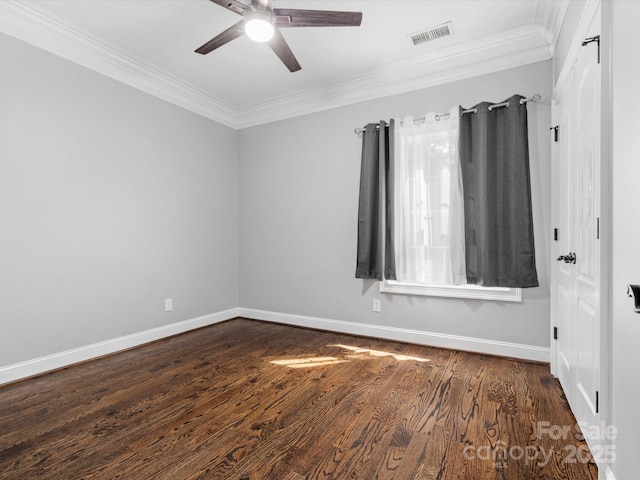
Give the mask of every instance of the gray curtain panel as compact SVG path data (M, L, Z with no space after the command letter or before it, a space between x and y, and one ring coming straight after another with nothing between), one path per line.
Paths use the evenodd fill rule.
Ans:
M521 96L515 95L505 101L510 105L489 110L489 101L475 105L477 112L463 115L460 122L460 157L463 175L467 280L469 284L515 288L538 287L538 281L536 268L531 199L526 103L520 105Z
M382 280L383 276L388 279L395 279L395 267L393 241L393 188L390 168L392 164L390 142L392 135L393 121L389 127L383 120L379 124L372 123L367 125L362 134L362 151L358 219L358 237L356 278ZM383 243L387 252L383 256ZM382 214L385 218L385 222L382 221Z

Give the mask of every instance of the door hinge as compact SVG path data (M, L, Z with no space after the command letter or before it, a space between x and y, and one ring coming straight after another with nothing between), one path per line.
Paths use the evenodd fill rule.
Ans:
M553 336L554 340L557 340L558 338L558 327L553 327Z
M599 413L599 391L596 391L595 394L595 412L598 413Z
M549 129L554 131L554 142L558 142L559 140L559 127L558 125L557 126L549 127L551 128Z
M587 38L582 42L582 46L585 46L596 41L598 50L597 55L597 63L600 64L600 35L599 35Z
M558 241L558 228L554 228L554 236L553 234L554 241Z

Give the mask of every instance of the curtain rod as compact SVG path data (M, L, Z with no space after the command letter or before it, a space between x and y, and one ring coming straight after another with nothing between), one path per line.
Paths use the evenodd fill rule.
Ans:
M522 104L529 102L538 103L542 98L540 94L535 94L528 98L524 98L520 99L519 103ZM488 110L491 111L496 108L509 106L509 102L500 103L489 105ZM354 129L354 133L359 136L366 130L366 126L361 128L357 127ZM450 113L446 113L442 114L436 114L434 119L438 120L441 118L445 118L450 116ZM469 113L477 113L477 108L469 109L461 111L461 115ZM424 116L414 120L414 123L424 122L425 118ZM376 129L380 128L377 124Z

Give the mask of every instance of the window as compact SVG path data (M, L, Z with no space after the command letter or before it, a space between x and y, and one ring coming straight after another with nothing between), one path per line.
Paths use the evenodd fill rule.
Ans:
M394 214L394 232L396 280L382 280L381 291L387 293L485 299L505 301L521 301L521 290L517 288L490 288L466 284L464 206L461 170L458 151L458 139L460 111L457 106L447 115L428 114L416 122L411 116L395 122L393 142L394 153L392 201Z

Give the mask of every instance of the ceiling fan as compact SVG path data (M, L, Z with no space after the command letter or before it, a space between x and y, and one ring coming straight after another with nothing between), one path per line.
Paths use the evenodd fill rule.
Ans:
M195 52L205 55L246 33L249 38L259 42L267 42L270 47L292 73L302 68L281 33L279 28L312 27L361 26L362 12L309 10L274 8L272 4L274 0L253 0L248 4L238 0L209 0L243 17L243 20L235 24L198 48Z

